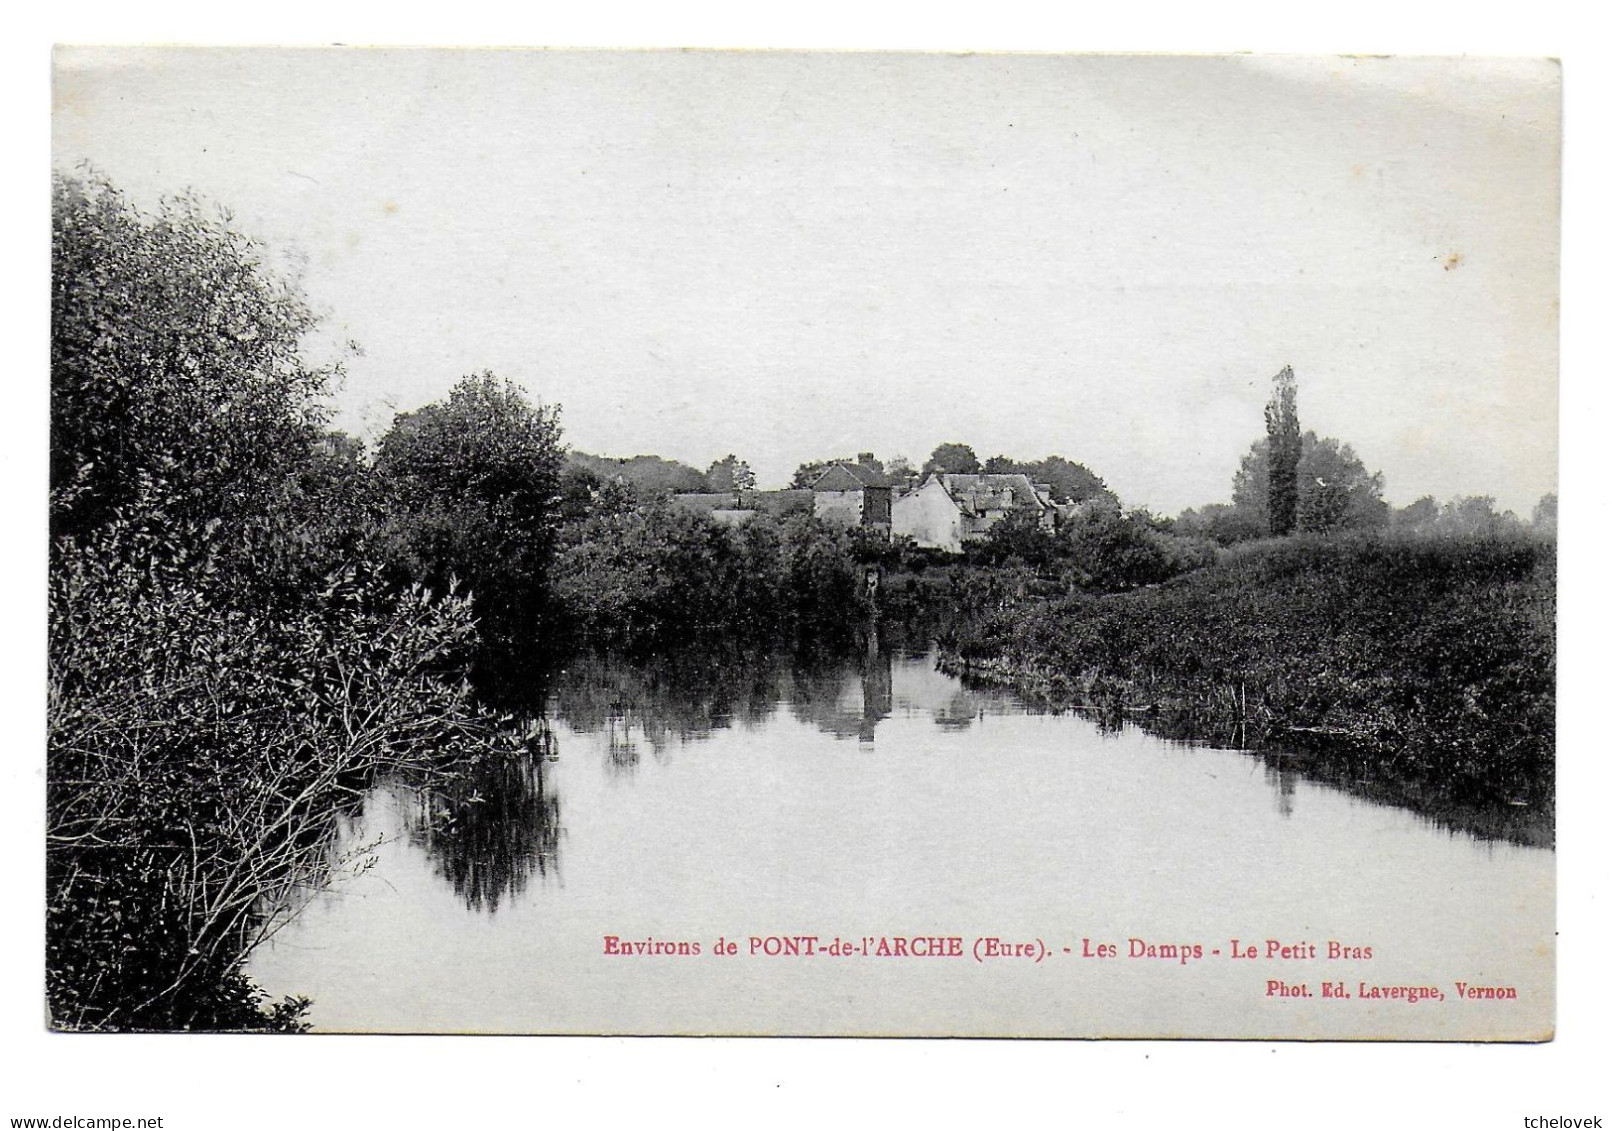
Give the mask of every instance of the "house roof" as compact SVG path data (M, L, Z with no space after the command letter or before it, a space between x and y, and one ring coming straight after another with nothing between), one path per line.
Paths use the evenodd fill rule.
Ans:
M1004 495L1011 499L1011 507L1044 510L1048 505L1025 474L998 473L994 474L943 474L939 476L949 495L963 508L976 514L1004 509L1002 505Z
M890 487L890 480L867 465L843 462L827 467L811 484L811 490L818 491L854 490L865 487Z

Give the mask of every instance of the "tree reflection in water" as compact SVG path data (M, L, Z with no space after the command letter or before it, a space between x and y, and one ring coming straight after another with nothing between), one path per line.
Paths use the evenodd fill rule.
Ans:
M792 716L842 740L852 738L871 745L877 724L889 716L891 709L891 658L878 650L876 638L871 638L867 649L858 653L807 651L799 653L789 675L789 703Z
M780 641L761 646L711 643L644 657L584 653L507 691L510 708L537 719L527 754L480 766L451 788L417 795L408 836L428 852L438 873L473 911L492 913L524 891L534 876L556 876L561 829L559 804L543 755L555 756L548 719L602 737L608 769L630 775L645 756L667 763L676 747L729 729L760 730L784 710L792 720L871 749L877 728L890 717L925 718L944 731L977 726L985 716L1067 710L1067 705L970 684L939 671L932 655L904 650L901 639L865 628L858 639L845 646L811 641ZM1315 740L1261 759L1274 806L1283 817L1294 816L1301 781L1313 779L1386 804L1404 804L1403 793L1378 780L1381 767ZM1136 725L1161 738L1180 742L1241 745L1242 732L1212 737L1192 712L1141 710L1099 683L1078 710L1104 733ZM1439 800L1434 819L1482 837L1537 843L1527 811L1470 814Z
M643 658L592 654L575 658L555 682L552 704L557 716L584 733L604 733L611 768L631 772L645 753L662 763L676 744L700 740L728 727L758 728L784 706L792 717L837 738L872 746L878 726L897 712L926 714L941 729L958 730L974 725L983 715L1024 709L1004 693L965 688L936 670L927 653L916 653L902 663L899 681L894 658L903 640L893 634L883 637L874 627L844 645L802 640L769 648L723 648L710 645Z
M1264 773L1266 782L1272 788L1277 812L1284 818L1291 818L1294 812L1294 801L1298 776L1280 755L1265 758Z
M938 727L953 730L971 726L984 714L1023 709L1001 693L966 689L935 670L933 658L903 660L898 680L890 639L868 630L851 643L835 645L811 641L777 642L771 646L701 645L647 657L589 653L569 657L559 669L532 681L519 708L533 710L532 687L546 691L545 715L534 725L528 754L479 766L450 789L418 795L408 822L410 840L427 851L439 875L451 884L470 910L492 912L524 891L533 875L556 875L561 828L558 796L544 770L543 742L554 743L549 718L586 734L603 734L608 768L625 774L635 771L644 756L666 763L676 746L731 728L759 729L786 707L792 717L835 737L872 746L877 727L894 713L927 715Z
M501 902L521 895L534 872L541 876L557 875L559 842L561 833L559 802L545 780L544 757L558 757L551 735L544 750L535 741L527 754L490 760L474 769L447 791L417 795L417 803L408 820L409 840L425 849L439 875L450 883L469 910L495 913Z
M604 733L610 766L626 771L637 767L644 746L657 761L664 761L675 744L707 737L716 731L736 726L748 729L759 727L774 715L788 685L788 656L772 649L705 646L643 659L603 654L574 656L555 683L552 705L558 717L582 733Z
M584 733L604 733L610 766L626 771L637 766L644 748L658 761L665 761L676 744L703 739L722 729L762 727L786 703L792 716L837 737L872 743L876 726L891 715L893 699L892 657L874 632L847 646L827 646L806 641L770 648L703 647L642 658L595 654L574 658L556 682L553 703L557 716Z

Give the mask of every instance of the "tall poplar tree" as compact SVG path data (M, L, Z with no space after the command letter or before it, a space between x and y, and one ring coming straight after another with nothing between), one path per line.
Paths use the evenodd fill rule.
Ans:
M1269 448L1268 512L1272 536L1285 536L1295 529L1298 513L1298 466L1304 448L1296 408L1296 380L1291 366L1285 366L1273 379L1273 391L1265 409L1265 417Z

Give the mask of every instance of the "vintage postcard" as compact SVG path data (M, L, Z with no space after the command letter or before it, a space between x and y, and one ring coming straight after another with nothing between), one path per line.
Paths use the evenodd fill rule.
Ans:
M1549 59L111 47L60 47L54 55L46 1012L57 1030L1549 1041L1555 1030L1556 496L1561 73Z

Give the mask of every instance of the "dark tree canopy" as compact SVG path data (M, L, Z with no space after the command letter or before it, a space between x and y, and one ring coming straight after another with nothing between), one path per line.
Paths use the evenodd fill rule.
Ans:
M1297 524L1299 515L1299 463L1302 453L1302 441L1296 407L1296 381L1291 366L1286 366L1274 377L1271 397L1265 409L1268 460L1267 485L1267 511L1271 534L1279 536L1291 533Z
M972 446L956 442L946 442L936 447L923 467L923 473L972 474L981 472L981 464Z
M562 457L557 407L532 404L518 385L487 372L461 378L446 400L398 416L378 447L376 466L410 508L421 509L437 503L479 506L508 520L512 527L542 526L554 516Z
M540 610L559 517L562 453L558 408L530 402L519 386L486 372L462 378L447 399L398 416L377 449L375 471L392 496L396 521L394 544L406 573L437 588L455 579L471 586L484 627L495 642L506 642L531 633Z
M296 291L267 268L261 247L231 229L228 217L183 197L143 214L101 179L56 176L53 186L51 349L52 418L46 839L46 994L54 1026L84 1029L296 1029L304 998L263 1010L240 964L265 927L263 896L323 875L339 812L383 772L428 774L491 750L495 724L474 711L462 681L438 678L461 663L475 636L468 603L389 589L378 558L381 501L360 444L325 428L319 400L336 371L307 365L297 351L315 321Z
M1124 590L1161 582L1180 573L1206 565L1213 560L1213 550L1208 544L1189 537L1180 537L1162 528L1168 525L1140 507L1125 511L1104 501L1080 509L1058 534L1070 562L1073 579L1086 588L1108 591Z
M326 430L323 398L339 376L339 366L313 366L299 353L316 320L294 284L271 269L266 248L233 228L228 214L188 196L166 201L153 214L140 211L103 178L56 175L53 181L51 348L51 526L55 537L85 537L105 527L116 515L162 526L197 553L205 540L220 598L242 607L300 603L299 592L331 571L362 560L379 519L371 477L357 440Z
M166 201L155 214L144 214L103 178L53 177L51 330L51 474L53 531L59 535L90 530L156 480L168 485L169 506L225 521L261 510L263 493L279 489L287 466L306 454L324 419L318 402L337 371L307 365L298 350L316 320L296 290L267 267L263 247L230 228L228 216L188 196Z
M587 469L606 482L621 481L644 495L707 491L707 476L695 468L677 461L653 455L638 455L620 458L600 456L573 450L566 454L567 462Z
M1107 488L1105 481L1084 465L1054 454L1038 461L1020 461L1001 455L992 457L985 462L983 470L988 473L1017 473L1027 475L1033 482L1050 484L1053 501L1060 503L1082 502L1091 499L1105 499L1118 504L1118 498Z

